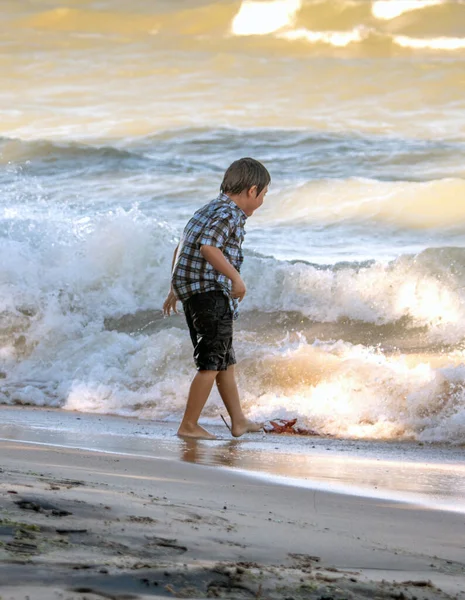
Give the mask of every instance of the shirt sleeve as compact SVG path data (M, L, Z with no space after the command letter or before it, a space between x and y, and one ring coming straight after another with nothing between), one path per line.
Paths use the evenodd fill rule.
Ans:
M199 247L203 245L213 246L219 248L223 248L231 235L234 225L233 221L230 216L222 215L212 219L201 233L197 241L198 241Z

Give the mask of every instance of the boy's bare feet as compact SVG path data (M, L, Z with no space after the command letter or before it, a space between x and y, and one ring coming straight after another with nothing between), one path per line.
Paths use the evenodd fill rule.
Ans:
M263 428L263 423L256 423L249 420L245 420L238 423L234 423L231 429L231 432L234 437L239 437L247 433L260 432Z
M182 438L197 439L216 440L216 436L210 433L202 427L197 424L193 426L187 425L182 425L178 428L177 436Z

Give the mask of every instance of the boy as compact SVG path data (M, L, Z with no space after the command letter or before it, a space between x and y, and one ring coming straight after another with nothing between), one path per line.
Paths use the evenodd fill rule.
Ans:
M191 384L184 416L177 434L181 437L204 439L216 439L213 435L199 425L198 420L215 381L219 392L231 419L231 433L236 438L248 432L258 432L262 426L246 419L241 408L235 377L234 366L236 362L232 345L233 329L233 319L237 318L238 304L245 296L246 288L239 272L243 259L241 247L245 233L244 229L245 221L263 203L271 178L266 168L259 162L251 158L243 158L232 163L225 173L218 197L197 211L185 227L182 237L173 255L171 288L163 306L163 313L169 317L172 310L176 312L177 299L182 302L194 349L194 358L198 371Z

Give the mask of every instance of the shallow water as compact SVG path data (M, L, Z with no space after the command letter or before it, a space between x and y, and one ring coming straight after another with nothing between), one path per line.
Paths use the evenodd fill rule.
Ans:
M307 487L311 489L386 499L455 512L465 512L465 467L463 463L463 449L454 449L449 446L412 443L382 443L374 441L353 441L314 437L250 434L240 439L231 439L224 427L215 426L210 429L220 438L214 441L180 440L175 436L176 428L174 424L87 414L68 413L62 411L1 408L0 439L58 447L68 447L127 455L138 455L168 460L179 460L212 467L224 467L285 484ZM319 501L316 494L313 501Z

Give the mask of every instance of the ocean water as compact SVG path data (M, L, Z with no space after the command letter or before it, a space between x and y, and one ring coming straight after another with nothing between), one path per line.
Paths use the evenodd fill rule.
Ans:
M248 288L235 334L239 386L247 414L256 419L292 418L326 436L465 444L465 2L440 0L157 0L69 0L63 4L53 0L3 1L0 37L0 403L27 404L172 421L180 418L194 369L190 341L182 316L164 319L160 309L168 289L172 253L184 225L194 210L216 196L225 168L239 156L254 156L267 166L273 179L264 207L248 220L243 275ZM223 406L215 392L205 408L205 422L217 422Z

